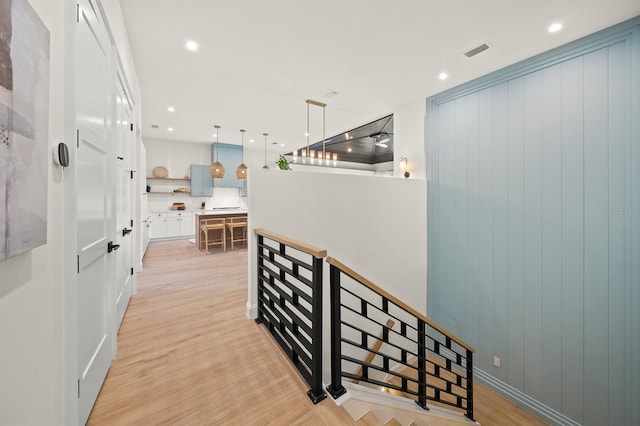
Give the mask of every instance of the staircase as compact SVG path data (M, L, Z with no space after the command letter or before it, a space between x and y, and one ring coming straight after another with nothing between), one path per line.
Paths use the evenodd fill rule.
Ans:
M359 425L373 425L434 426L477 425L478 423L470 420L462 414L456 413L449 409L431 405L429 411L425 411L412 400L363 386L345 383L348 393L334 402L344 408Z
M256 321L265 325L310 387L308 395L315 405L326 398L321 378L323 366L331 368L331 384L326 388L336 404L343 407L359 425L475 425L473 414L473 348L437 324L332 257L325 260L330 266L330 306L323 306L323 263L328 251L257 228L258 314ZM330 310L330 363L323 362L323 311Z

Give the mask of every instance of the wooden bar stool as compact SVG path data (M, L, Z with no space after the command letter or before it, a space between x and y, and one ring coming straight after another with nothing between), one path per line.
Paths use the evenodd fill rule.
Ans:
M225 218L211 218L209 219L202 219L200 223L200 230L201 234L204 233L204 237L206 254L209 254L209 246L222 245L224 251L226 251L226 235ZM211 240L209 239L209 235L210 231L214 231L214 235L211 236ZM216 231L220 231L218 235L219 238L216 239Z
M247 230L248 226L246 217L233 217L227 219L227 227L230 233L230 239L232 250L234 249L234 243L238 242L242 242L247 243ZM242 229L237 238L236 236L237 232L233 232L238 228Z

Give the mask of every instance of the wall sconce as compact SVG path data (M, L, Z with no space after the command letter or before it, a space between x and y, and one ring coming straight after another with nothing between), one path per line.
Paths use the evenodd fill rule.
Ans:
M404 170L404 176L405 178L409 178L410 177L410 173L406 170L408 163L408 161L406 157L401 157L400 162L400 169L401 171Z

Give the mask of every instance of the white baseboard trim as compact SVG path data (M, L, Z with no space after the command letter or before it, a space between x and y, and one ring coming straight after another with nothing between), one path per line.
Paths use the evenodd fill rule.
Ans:
M557 411L545 405L529 396L517 389L509 385L479 369L474 366L474 379L485 385L494 391L508 399L524 409L531 412L540 418L554 425L571 426L579 426L581 425Z
M256 319L258 316L258 304L252 305L251 306L247 300L245 311L246 315L248 319Z

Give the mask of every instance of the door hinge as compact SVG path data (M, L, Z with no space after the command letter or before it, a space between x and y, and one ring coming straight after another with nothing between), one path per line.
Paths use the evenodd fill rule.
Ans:
M77 148L79 148L79 129L77 129L76 134L77 144Z
M130 130L133 131L134 130L134 126L133 123L130 123Z
M134 269L132 266L130 269L130 274L133 275L134 275Z
M81 256L77 255L77 271L78 275L80 273L79 258Z
M77 390L78 400L80 397L80 379L78 379L77 382Z
M131 170L130 173L130 179L133 179L134 177L134 173L136 172L135 170Z
M130 221L130 225L133 229L134 223L133 219L132 218Z
M79 14L80 6L81 5L77 4L77 14L76 12L77 18L77 23L79 23Z

